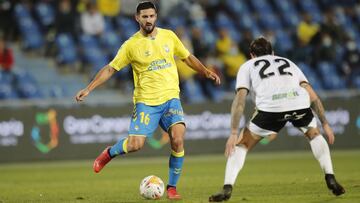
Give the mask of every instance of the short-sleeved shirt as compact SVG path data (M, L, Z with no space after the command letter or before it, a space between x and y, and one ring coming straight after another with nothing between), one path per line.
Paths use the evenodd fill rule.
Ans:
M264 55L266 56L257 57L249 60L241 66L237 74L236 89L245 88L249 90L255 102L257 109L268 112L281 112L307 108L310 108L310 97L306 90L300 86L301 83L308 82L308 80L296 64L286 58L272 55Z
M129 64L132 66L134 81L134 103L144 103L147 105L160 105L173 98L179 98L179 81L177 69L174 58L175 55L181 59L187 58L190 54L188 50L184 46L174 32L166 29L157 28L157 35L154 37L145 37L140 31L136 33L121 46L115 58L111 61L109 65L118 71Z

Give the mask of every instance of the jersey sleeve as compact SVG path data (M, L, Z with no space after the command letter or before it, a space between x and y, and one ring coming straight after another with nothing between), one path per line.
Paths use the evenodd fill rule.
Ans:
M185 47L178 37L177 36L176 34L171 31L171 35L173 39L174 43L174 55L180 58L180 59L184 59L188 57L189 57L190 53Z
M129 55L129 44L130 43L126 42L122 44L113 60L109 63L109 65L118 71L122 69L123 67L127 66L130 62L131 61Z
M237 90L241 88L247 88L245 89L250 90L251 83L250 78L250 73L249 66L247 64L249 63L246 63L241 66L240 67L237 75L236 82L235 90Z

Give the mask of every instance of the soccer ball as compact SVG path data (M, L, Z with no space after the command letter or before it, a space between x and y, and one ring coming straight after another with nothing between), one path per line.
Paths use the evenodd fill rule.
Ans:
M158 177L154 175L151 175L146 177L141 181L140 186L140 195L147 199L158 199L162 197L164 193L164 184L162 180Z

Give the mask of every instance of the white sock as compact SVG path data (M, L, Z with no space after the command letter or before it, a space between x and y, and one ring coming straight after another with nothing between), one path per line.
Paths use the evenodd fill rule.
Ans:
M322 135L321 134L310 140L310 145L313 153L316 159L319 161L321 169L323 170L325 174L333 174L333 168L330 153L329 147L326 141Z
M225 177L224 183L225 185L227 184L234 185L235 182L238 174L239 172L242 168L244 164L247 152L248 151L246 147L242 145L238 145L240 146L235 146L235 151L228 158L226 166Z

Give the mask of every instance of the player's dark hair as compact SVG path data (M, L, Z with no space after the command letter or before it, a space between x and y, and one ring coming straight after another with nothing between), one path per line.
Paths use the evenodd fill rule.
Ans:
M137 5L136 10L137 14L139 14L141 10L149 9L150 8L154 9L157 14L157 9L154 3L150 1L143 1L141 2Z
M266 39L263 37L259 37L251 42L250 47L250 53L258 57L260 56L272 54L273 52L272 46L270 42Z

